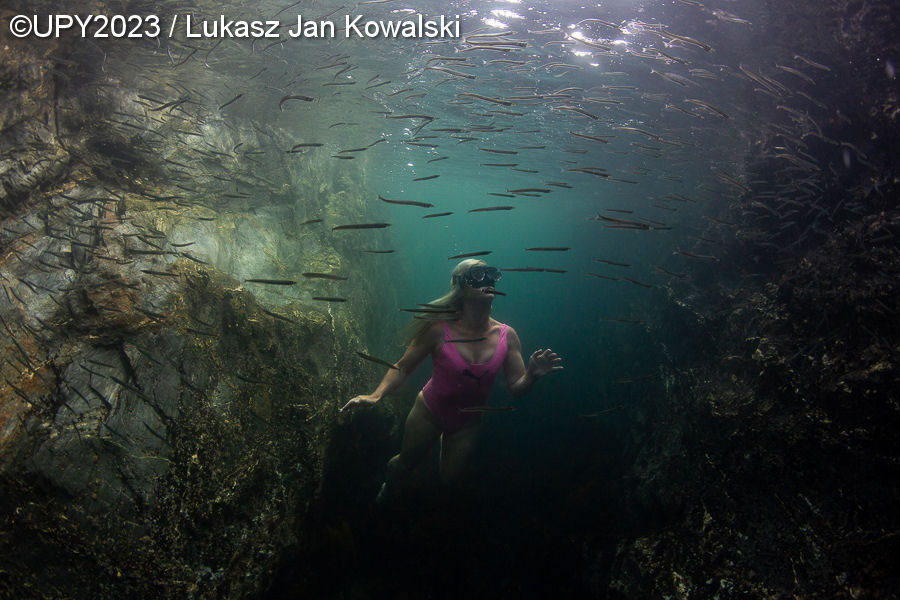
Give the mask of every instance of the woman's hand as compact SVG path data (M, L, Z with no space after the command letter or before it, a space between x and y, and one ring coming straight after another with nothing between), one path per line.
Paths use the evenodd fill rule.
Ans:
M530 356L527 371L529 373L536 378L543 376L552 371L562 370L561 362L561 358L550 349L543 350L539 349Z
M346 403L340 410L341 413L353 406L364 405L370 405L376 403L379 399L379 397L373 394L367 395L360 395L356 396Z

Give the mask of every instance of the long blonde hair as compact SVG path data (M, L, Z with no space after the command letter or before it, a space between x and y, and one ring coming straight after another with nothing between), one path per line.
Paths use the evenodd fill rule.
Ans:
M461 276L470 268L477 264L486 264L483 260L471 258L463 260L456 265L451 274L451 289L442 296L433 300L428 303L431 307L456 310L459 315L463 308L461 295L463 285ZM433 321L421 319L413 319L404 327L402 336L403 344L408 346L432 326ZM453 318L453 314L447 314L448 320Z

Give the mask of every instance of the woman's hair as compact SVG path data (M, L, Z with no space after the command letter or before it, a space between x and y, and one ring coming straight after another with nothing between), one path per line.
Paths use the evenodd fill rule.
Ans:
M483 260L471 258L460 261L451 272L451 289L442 296L429 302L430 307L452 309L458 312L462 310L462 275L470 268L478 264L486 264ZM412 319L403 330L402 338L404 345L409 345L425 332L434 322L422 319ZM440 317L445 315L448 319L453 317L453 314L440 313Z

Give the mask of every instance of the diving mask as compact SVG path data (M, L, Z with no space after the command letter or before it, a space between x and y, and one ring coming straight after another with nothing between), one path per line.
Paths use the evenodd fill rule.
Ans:
M479 288L492 286L503 277L499 269L494 267L482 266L474 266L469 269L459 277L463 284L475 288Z

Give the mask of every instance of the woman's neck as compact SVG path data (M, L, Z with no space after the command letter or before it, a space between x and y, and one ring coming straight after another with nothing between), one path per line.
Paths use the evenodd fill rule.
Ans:
M483 331L489 327L491 311L491 302L464 302L463 307L462 314L457 321L458 325L470 331L478 332Z

